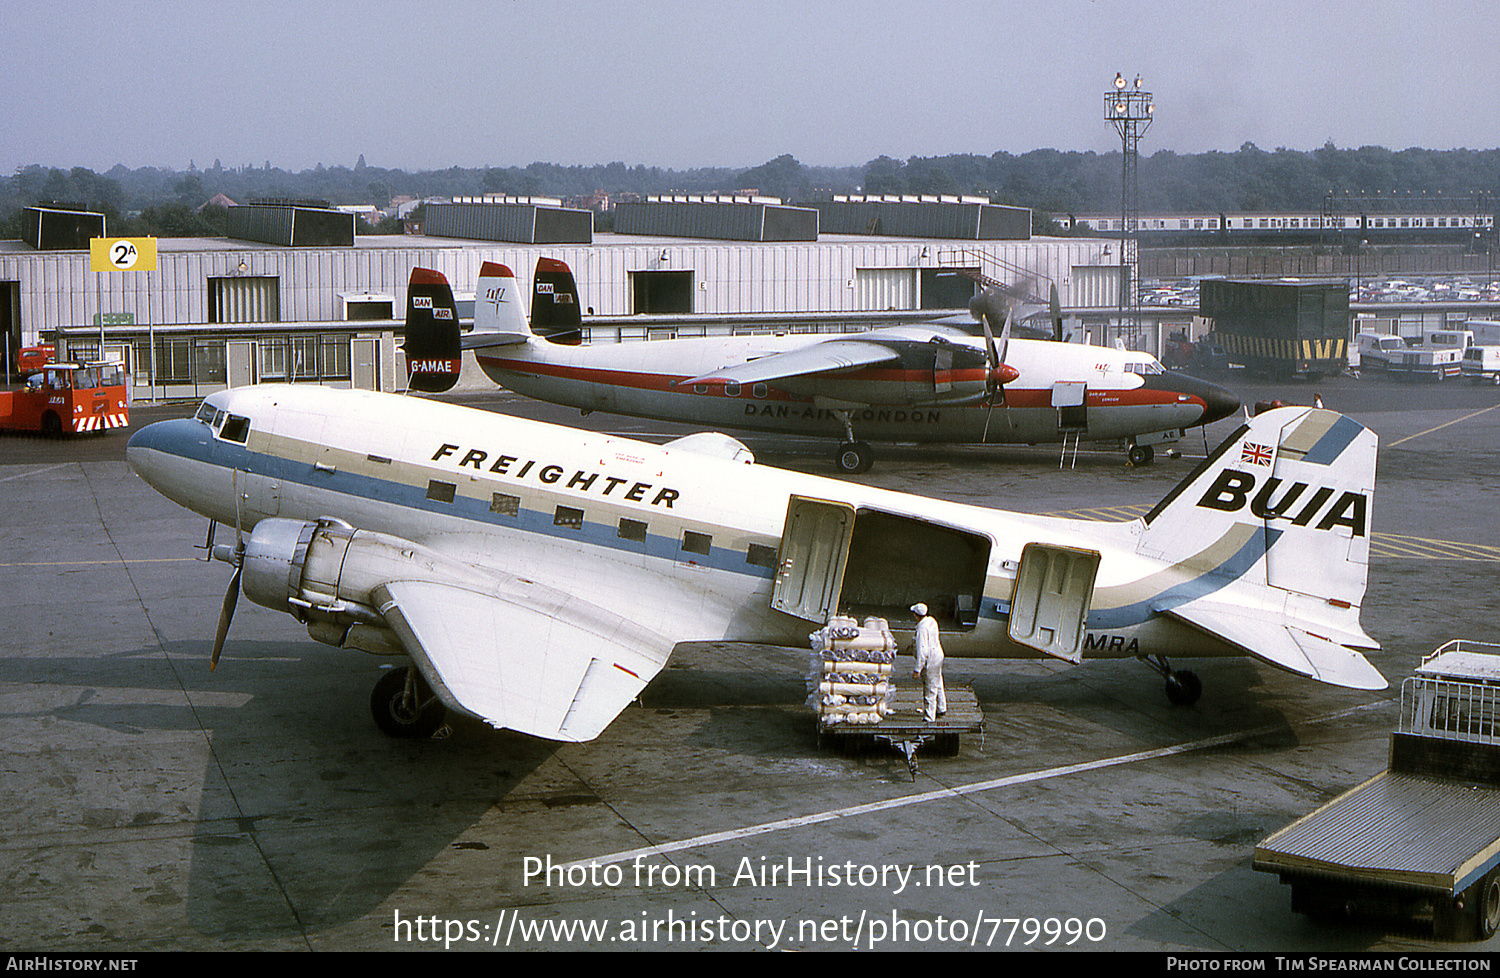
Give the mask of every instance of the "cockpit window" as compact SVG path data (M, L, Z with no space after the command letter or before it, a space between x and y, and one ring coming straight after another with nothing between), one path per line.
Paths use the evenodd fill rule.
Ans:
M219 437L232 442L245 443L249 432L250 422L246 417L228 414L219 431Z
M212 405L205 401L199 408L195 416L195 419L206 424L212 424L216 410Z
M1144 361L1142 362L1130 362L1125 365L1126 372L1134 373L1144 375L1163 374L1165 370L1158 361Z

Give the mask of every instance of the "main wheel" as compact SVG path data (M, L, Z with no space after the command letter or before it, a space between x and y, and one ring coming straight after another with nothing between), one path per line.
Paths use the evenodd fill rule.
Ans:
M836 465L840 472L847 474L860 474L869 470L873 463L873 452L866 442L848 442L840 445L835 456Z
M425 739L431 737L446 719L446 708L437 698L419 674L413 674L412 688L408 690L407 678L412 668L402 667L390 670L380 677L371 693L371 709L376 725L388 736L412 739Z
M1128 459L1131 464L1135 466L1142 466L1151 463L1154 458L1154 448L1149 445L1133 445L1128 451Z

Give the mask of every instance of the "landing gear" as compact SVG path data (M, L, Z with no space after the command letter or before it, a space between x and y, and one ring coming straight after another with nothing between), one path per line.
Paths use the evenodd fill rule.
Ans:
M1191 706L1200 699L1202 691L1202 682L1193 671L1172 669L1165 658L1158 655L1149 659L1144 656L1140 657L1142 661L1165 679L1165 691L1168 699L1174 706Z
M835 453L835 464L840 472L846 474L860 474L869 470L873 464L873 452L868 444L857 440L854 434L850 417L850 411L846 409L835 409L835 413L843 426L845 438Z
M1143 466L1151 463L1154 458L1154 450L1152 446L1132 444L1128 449L1127 456L1129 463L1133 466Z
M863 442L851 441L840 444L835 456L835 464L840 472L846 474L860 474L868 471L873 466L873 452L869 445Z
M376 725L388 736L410 739L426 739L432 737L443 724L446 717L446 709L413 667L401 667L386 672L377 682L371 695L371 708Z

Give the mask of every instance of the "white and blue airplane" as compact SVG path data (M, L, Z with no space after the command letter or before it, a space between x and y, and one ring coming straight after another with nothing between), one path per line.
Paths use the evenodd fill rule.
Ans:
M311 637L332 646L410 660L385 674L371 695L375 719L387 733L420 736L436 730L449 710L541 738L582 742L596 737L644 689L681 642L715 640L805 647L809 632L837 614L886 617L900 633L909 605L924 600L938 618L949 657L1138 658L1160 672L1175 703L1197 700L1200 680L1169 665L1169 657L1251 656L1281 669L1346 688L1383 689L1387 683L1361 653L1379 647L1362 629L1376 451L1375 433L1337 412L1300 407L1271 410L1245 423L1143 519L1112 524L1013 513L910 495L761 465L735 440L709 432L658 445L506 416L417 397L296 385L262 385L211 393L193 418L158 422L133 434L126 452L131 469L168 498L210 520L210 552L234 567L211 656L218 659L239 593L304 622ZM213 544L216 523L235 529L235 544Z

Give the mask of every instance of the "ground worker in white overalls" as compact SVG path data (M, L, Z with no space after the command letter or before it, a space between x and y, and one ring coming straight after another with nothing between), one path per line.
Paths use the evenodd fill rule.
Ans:
M918 602L909 608L918 620L915 632L913 653L916 659L913 677L923 679L923 701L925 718L929 723L946 713L946 699L942 674L943 652L939 639L939 629L936 620L928 614L928 609L925 603Z

